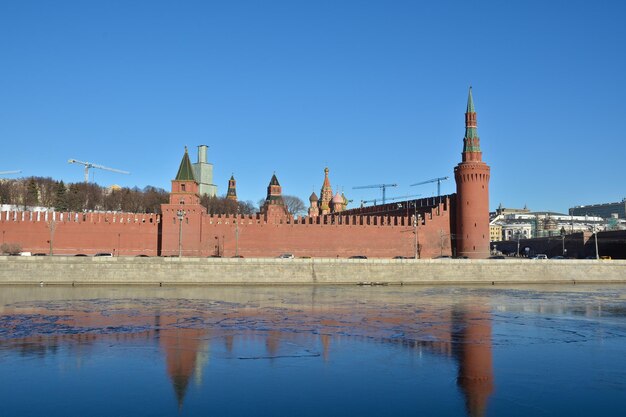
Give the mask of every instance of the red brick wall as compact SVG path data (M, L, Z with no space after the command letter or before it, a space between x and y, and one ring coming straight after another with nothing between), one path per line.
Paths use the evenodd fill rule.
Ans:
M413 226L409 217L381 216L325 216L314 218L286 219L282 222L265 221L263 216L211 216L204 214L202 206L186 206L187 214L182 226L182 252L184 256L207 256L218 255L230 258L236 254L246 257L275 257L283 253L291 253L297 256L326 257L345 257L360 255L375 258L391 258L395 256L413 257L415 250L415 238ZM422 259L451 254L449 205L442 203L425 212L417 232ZM180 207L163 205L163 255L178 255L179 222L175 217L175 211Z
M0 217L0 230L2 234L2 243L16 243L21 245L23 251L48 253L50 236L49 220L54 220L53 250L55 254L75 254L80 253L89 255L101 252L109 252L119 255L136 255L143 254L151 256L157 256L158 229L159 215L120 213L116 214L106 213L48 213L47 219L45 213L29 212L1 212Z
M327 257L348 257L354 255L364 255L370 258L391 258L395 256L414 257L415 247L414 227L409 216L326 216L314 218L285 219L283 223L266 222L262 216L240 216L236 225L234 216L208 216L204 207L195 204L177 205L162 205L162 216L142 214L54 213L55 227L53 246L55 254L73 254L82 253L90 255L100 252L110 252L116 255L178 255L179 223L176 211L182 207L186 211L182 226L182 252L184 256L234 256L236 251L244 257L274 257L284 253L292 253L296 256ZM50 230L44 213L22 212L3 212L0 221L3 243L19 243L24 251L49 253ZM441 203L424 213L417 232L422 259L451 254L449 204Z

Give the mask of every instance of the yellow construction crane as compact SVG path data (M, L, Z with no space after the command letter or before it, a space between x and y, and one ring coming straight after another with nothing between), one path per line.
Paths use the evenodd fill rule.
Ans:
M89 162L85 162L73 159L69 159L68 162L69 163L79 164L84 165L85 184L89 182L89 168L96 168L123 174L130 174L130 172L125 171L117 169L107 167Z

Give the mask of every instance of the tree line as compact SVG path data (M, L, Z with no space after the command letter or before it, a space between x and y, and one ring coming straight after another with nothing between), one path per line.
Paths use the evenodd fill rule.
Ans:
M66 183L47 177L29 177L18 179L0 181L0 203L14 205L26 210L38 207L53 208L57 211L71 211L75 212L90 211L118 211L138 213L159 213L161 204L169 201L169 193L160 188L149 186L142 189L122 187L104 187L91 183Z
M153 213L160 214L161 204L169 202L169 192L161 188L149 186L142 189L122 187L103 187L93 183L66 183L47 177L29 177L27 178L0 180L0 204L14 205L23 210L31 210L35 207L53 208L57 211L70 211L74 212L95 211L113 211L137 213ZM248 215L256 213L259 209L250 201L233 201L223 197L202 196L200 202L207 210L209 214L244 214ZM298 197L290 196L283 196L290 212L295 215L303 213L306 208L303 202Z

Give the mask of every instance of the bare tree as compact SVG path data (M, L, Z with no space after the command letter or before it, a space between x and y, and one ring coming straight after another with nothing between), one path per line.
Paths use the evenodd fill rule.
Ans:
M295 216L305 214L307 210L305 203L298 197L290 195L283 195L282 197L285 205L287 208L290 214Z

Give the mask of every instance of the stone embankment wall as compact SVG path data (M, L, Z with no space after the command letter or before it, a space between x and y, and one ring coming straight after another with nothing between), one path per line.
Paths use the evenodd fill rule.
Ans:
M325 285L371 283L392 284L488 284L577 282L581 283L626 282L626 261L568 260L476 260L454 259L421 260L349 259L295 259L249 258L239 259L217 258L153 258L117 257L113 258L95 257L14 257L0 256L0 284L60 284L73 285L128 284L146 285L265 284L321 284Z

